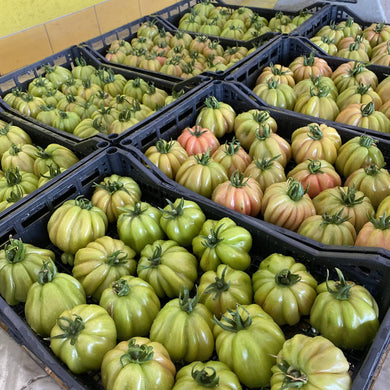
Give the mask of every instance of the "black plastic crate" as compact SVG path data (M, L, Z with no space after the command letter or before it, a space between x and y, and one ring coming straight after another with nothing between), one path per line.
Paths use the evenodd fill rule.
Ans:
M310 40L303 38L286 36L282 36L274 40L257 55L246 62L238 69L233 73L227 76L225 80L230 82L234 82L249 96L261 105L270 106L252 91L255 86L256 80L264 68L271 63L287 66L297 57L303 55L309 56L313 50L316 56L325 60L333 71L339 66L352 60L349 60L327 55L320 50ZM350 125L328 120L321 119L282 108L274 107L282 111L293 113L311 120L312 121L319 120L331 126L341 126L367 134L377 138L381 138L390 140L390 133L379 132L374 130ZM389 73L387 72L389 68L372 64L366 67L376 74L379 82L386 78Z
M174 28L178 28L180 19L196 4L201 2L201 0L183 0L154 13L156 15L161 17ZM295 32L300 35L310 29L312 17L322 10L326 10L327 6L325 2L317 2L304 8L313 16L289 33L291 34ZM245 6L261 16L265 17L268 21L275 16L277 12L281 12L293 19L294 17L299 15L299 11L289 11L281 9L261 8L259 7ZM221 0L213 0L212 3L216 6L223 6L235 10L244 6L242 5L236 5L227 3ZM236 40L229 40L233 42L241 43L246 42L252 42L253 40L248 41ZM214 35L209 35L215 39L220 39L221 37ZM275 32L277 36L282 34Z
M277 133L290 143L293 131L314 122L319 123L328 123L327 121L285 110L280 110L265 106L247 96L246 91L242 91L236 84L216 80L178 106L170 116L162 116L142 130L123 139L120 143L121 147L135 146L142 154L151 146L155 145L157 140L161 138L166 140L175 139L179 136L182 130L195 124L196 118L199 112L204 106L205 99L209 96L215 96L217 100L230 104L235 110L237 114L253 109L267 110L276 121L278 125ZM349 253L353 253L357 256L363 256L367 254L377 254L386 257L390 260L390 251L382 248L377 248L346 246L326 245L284 228L276 226L264 221L261 215L257 217L244 217L250 219L260 226L266 225L278 232L311 247L316 250ZM354 137L360 136L361 132L356 129L350 129L338 123L331 125L339 132L343 143ZM187 189L165 175L149 162L149 166L156 172L160 172L161 177L171 186L177 188L181 192L189 192L197 200L206 198ZM390 140L373 136L377 140L377 144L384 156L386 162L390 165ZM242 214L226 208L208 199L215 207L223 210L227 213L238 216ZM286 168L286 172L294 166L292 160Z
M303 262L320 283L325 280L326 269L330 269L333 278L336 265L344 272L346 278L365 286L373 295L379 304L381 326L373 343L363 351L345 351L347 358L351 364L351 372L354 379L354 390L368 389L384 350L389 342L388 325L389 318L387 314L390 304L390 293L387 288L388 279L390 275L390 267L388 261L377 255L368 255L364 257L357 257L353 254L336 254L329 252L319 252L279 234L270 227L253 225L251 220L233 215L228 215L238 224L249 230L253 236L252 261L251 270L255 271L260 261L271 253L278 253L293 256L296 261ZM101 180L108 175L115 174L130 176L138 182L142 191L141 199L161 207L167 204L165 199L174 200L181 197L193 199L160 182L144 165L146 161L138 150L130 147L128 151L112 147L104 150L92 160L85 164L71 177L65 178L55 191L48 192L46 198L40 202L32 202L23 210L16 211L7 221L0 219L0 227L2 234L0 238L0 246L6 242L10 234L28 243L55 251L60 272L71 272L71 268L59 261L59 251L50 243L46 228L51 213L62 203L81 194L90 197L93 190L93 183ZM0 320L8 327L8 331L19 343L24 345L70 389L103 389L98 371L81 375L73 375L61 361L51 352L48 341L38 336L30 329L25 320L23 303L10 307L0 296ZM213 207L209 202L198 201L207 218L219 219L227 215L221 210Z
M0 220L5 217L15 209L20 207L32 199L38 199L42 197L46 190L54 186L66 176L72 174L72 172L83 164L83 163L101 152L101 150L108 146L108 142L96 136L95 137L91 137L80 142L76 142L39 127L32 123L28 122L21 118L12 115L0 109L0 119L7 123L12 123L12 125L17 126L27 132L30 136L33 144L44 148L50 144L54 143L59 144L69 149L76 154L79 159L77 163L60 174L41 187L37 189L6 209L0 212Z
M112 69L113 72L123 75L127 79L134 79L139 77L171 94L173 90L177 91L184 90L184 95L179 98L174 102L149 116L127 130L120 134L107 134L100 133L99 137L111 143L116 143L119 139L133 131L141 128L146 123L148 123L158 116L166 111L170 106L174 106L186 96L199 88L205 83L211 80L206 77L194 79L193 81L183 81L180 83L174 81L139 73L128 69L120 68L100 62L91 51L79 45L69 48L45 58L35 63L0 77L0 108L14 115L22 118L61 136L69 139L75 142L79 142L83 139L70 133L66 132L47 125L31 117L26 116L17 110L9 106L2 98L14 88L18 87L22 90L26 90L29 83L35 78L41 76L45 73L44 65L60 65L65 67L71 69L76 65L75 60L79 58L83 58L87 64L100 68Z
M151 20L155 20L157 26L162 27L173 34L177 31L176 27L171 25L158 16L153 17L147 16L115 29L102 35L83 42L84 47L88 50L101 62L119 68L131 70L154 77L165 79L169 81L186 85L191 84L197 84L210 78L217 79L221 79L233 72L244 62L248 59L251 58L269 42L279 35L275 33L267 33L250 41L235 41L218 37L218 41L224 49L236 45L245 47L249 50L256 46L256 51L234 64L224 71L214 71L206 70L199 75L189 78L184 82L182 78L154 71L145 70L138 67L131 67L124 64L115 64L106 59L105 56L112 41L116 39L122 39L128 41L136 37L136 33L139 27L144 21ZM187 32L194 38L199 34L192 32Z

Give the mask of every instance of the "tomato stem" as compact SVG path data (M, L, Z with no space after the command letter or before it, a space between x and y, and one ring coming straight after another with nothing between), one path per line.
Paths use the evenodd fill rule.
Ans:
M319 125L317 124L310 124L312 125L308 125L309 131L309 133L307 133L308 137L309 137L314 140L318 140L322 139L323 135Z
M206 236L200 236L205 239L202 243L203 246L209 248L215 248L219 243L219 242L223 241L223 237L222 239L218 237L220 230L223 226L221 223L215 231L212 227L210 230L209 234Z
M22 175L21 175L19 170L17 167L13 168L12 167L7 169L6 169L3 171L8 187L12 187L16 185L19 185L22 181Z
M179 294L179 305L181 310L187 313L191 313L199 302L200 298L200 296L197 291L195 296L192 298L190 298L189 293L189 291L187 287L181 287Z
M223 270L220 279L217 275L215 278L215 282L208 285L206 289L204 291L205 294L208 294L215 293L213 299L214 300L218 299L221 294L226 291L230 288L231 282L226 283L225 278L226 272L229 267L227 265Z
M116 281L112 284L112 286L113 292L120 297L128 295L130 291L130 287L128 283L125 279L120 279Z
M57 318L56 322L58 326L64 333L48 338L49 339L70 339L70 345L74 345L81 331L86 328L82 318L76 314L72 315L76 318L73 320L70 318L62 316Z
M307 167L310 173L313 174L323 173L323 171L321 169L321 161L319 160L313 160L309 159L309 163Z
M120 250L118 250L108 255L105 263L111 266L117 266L123 264L127 262L127 254L123 253L124 252ZM124 256L120 257L119 256L122 252Z
M365 195L362 196L358 198L356 196L356 189L354 183L351 188L348 185L346 192L345 191L342 187L338 187L338 190L340 194L340 198L335 195L334 195L337 199L341 200L342 204L346 206L347 207L351 207L358 204L362 203L365 197Z
M305 190L302 185L298 180L291 178L289 178L287 182L288 183L288 187L287 194L293 201L298 201L307 193L309 185L308 184Z
M168 199L166 199L168 206L172 209L168 210L161 208L158 209L162 212L162 216L167 219L175 219L180 216L183 215L184 211L184 198L181 198L177 206L176 206Z
M335 269L339 277L339 281L336 282L334 286L336 290L332 290L330 286L329 285L329 270L327 270L326 284L328 292L333 295L336 299L341 300L348 300L350 297L350 290L355 284L351 282L351 283L348 284L345 280L344 276L340 269L336 268Z
M281 386L280 390L284 390L292 388L296 389L297 388L302 388L306 384L308 380L306 376L300 372L300 370L289 365L287 361L281 358L281 362L277 364L278 367L285 376Z
M213 367L206 367L201 370L195 370L196 366L196 363L191 370L191 375L194 380L202 387L207 388L214 388L218 386L219 384L219 376L217 376L216 371ZM211 371L211 373L208 373L206 369L212 370Z
M376 229L385 230L390 229L390 215L386 217L386 213L385 213L382 215L377 219L375 219L374 214L371 215L369 219L370 221Z
M109 194L111 196L118 191L122 190L128 193L129 194L128 190L127 190L122 182L118 181L115 181L107 180L102 183L99 184L94 182L93 187L97 188L101 188L107 191Z
M266 156L262 156L262 160L261 160L258 159L254 161L254 163L258 169L262 170L263 171L269 169L273 166L274 161L275 161L282 155L280 154L268 159Z
M205 105L209 108L214 109L218 109L220 106L218 100L213 96L208 96L205 101Z
M21 240L21 239L17 240L12 238L10 238L9 243L5 245L4 249L7 261L14 264L23 261L25 257L26 253L26 251L25 246Z
M252 319L248 311L241 305L237 304L236 312L230 309L227 310L229 314L232 318L222 315L222 319L227 323L220 322L215 315L213 321L223 329L232 332L236 332L247 329L252 323ZM244 320L241 316L239 312L240 307L247 314L247 318Z
M344 208L342 208L335 214L331 215L327 212L325 212L322 216L322 220L321 225L328 225L330 224L339 225L350 219L351 218L347 215L343 217L341 216L344 210Z
M54 263L50 258L49 261L44 260L42 264L42 266L37 276L37 282L42 285L52 282L52 281L55 277L57 272L57 269ZM52 266L52 270L49 266L50 263Z
M301 276L297 274L293 274L289 269L283 269L283 270L276 274L275 277L275 282L280 286L291 286L297 283L301 280Z

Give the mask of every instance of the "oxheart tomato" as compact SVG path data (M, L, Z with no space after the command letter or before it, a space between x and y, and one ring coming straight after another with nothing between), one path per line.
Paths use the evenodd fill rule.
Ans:
M236 373L242 384L251 388L254 388L268 385L271 375L271 368L275 363L275 356L280 350L285 340L283 333L280 328L266 312L259 306L255 304L249 305L238 305L235 311L229 310L223 315L221 320L213 319L216 323L214 326L215 346L218 357L220 361L228 365L231 370Z
M171 360L168 352L164 346L157 342L153 342L146 338L142 337L135 337L129 340L121 342L105 354L101 367L102 382L106 390L137 390L141 388L152 390L171 390L174 383L176 368Z
M183 367L177 372L175 385L172 390L200 390L208 388L218 388L218 390L241 390L242 388L237 375L229 369L227 365L221 362L212 360L207 362L195 361Z
M55 355L63 361L73 373L78 374L86 372L90 370L96 370L100 369L103 358L106 352L115 347L117 334L114 321L103 307L93 304L82 304L74 307L61 313L50 333L50 347Z
M311 325L325 337L331 341L337 346L344 349L362 349L372 342L379 328L379 323L378 316L379 312L377 303L368 290L362 286L345 280L344 276L340 270L336 268L339 280L337 281L329 281L329 272L328 270L326 282L321 283L317 289L318 294L311 309L310 318Z
M338 348L329 340L321 336L311 337L301 334L297 334L283 344L283 348L278 353L277 363L272 367L271 390L280 390L284 386L288 386L285 388L296 388L298 383L301 389L312 389L316 388L321 389L350 390L352 381L349 372L349 364L342 350Z
M42 266L43 262L50 259L54 262L55 258L54 252L50 250L37 247L30 244L24 243L22 241L11 238L9 242L4 247L0 252L0 294L9 305L14 305L20 302L26 301L28 291L31 285L37 281L37 278Z
M279 325L287 324L292 325L298 323L302 315L309 315L311 308L317 294L316 290L317 282L302 263L296 263L293 257L275 253L265 258L260 264L258 269L252 276L254 295L254 302L263 308L274 320Z
M177 139L180 144L186 151L188 155L195 155L201 153L205 153L209 151L211 155L220 145L219 141L212 131L199 125L196 125L191 128L189 127L185 128Z
M372 216L370 216L368 222L365 223L361 229L357 237L355 242L355 246L360 246L377 247L386 249L390 250L390 215L385 214L378 215L376 219Z
M67 200L53 212L49 219L47 226L50 241L65 253L60 257L64 263L69 263L73 266L73 255L80 249L84 247L90 242L105 235L108 224L108 220L106 215L103 210L95 206L86 198L82 196L74 199Z
M90 242L84 247L79 249L76 253L74 259L74 265L72 271L73 276L81 282L88 296L92 296L95 300L99 300L103 291L112 285L110 284L125 275L134 274L137 264L134 258L136 252L126 245L120 240L112 238L108 236L102 236Z
M220 264L226 264L234 269L243 270L247 269L250 264L251 259L249 253L252 247L252 237L249 231L242 227L236 225L234 221L227 217L217 220L206 220L198 234L192 241L192 245L193 253L200 259L200 266L203 271L214 270L215 272Z
M63 311L71 309L75 306L86 303L86 298L84 290L80 282L69 274L63 273L57 273L57 269L53 261L44 261L41 269L38 274L36 282L32 284L28 291L24 310L27 322L34 331L41 336L46 337L50 335L51 330L56 323L56 319ZM52 269L48 266L51 265Z
M2 154L10 148L12 144L18 145L27 144L32 144L31 137L24 130L17 126L13 125L10 123L5 123L4 121L4 126L2 123L0 126L0 159Z
M126 340L136 336L147 336L153 321L160 309L160 301L151 285L140 278L129 275L124 275L103 291L99 303L99 305L106 309L114 320L117 332L117 338L120 340Z
M159 342L165 346L168 351L171 358L174 362L182 361L191 362L198 360L204 361L210 358L214 349L214 343L212 315L205 305L199 302L199 296L197 293L192 299L187 288L183 288L178 298L169 301L160 311L157 315L152 325L150 332L150 340Z
M197 278L197 261L194 255L186 250L185 248L178 245L176 241L170 240L158 240L150 244L146 245L141 252L137 268L137 273L140 278L152 285L157 295L161 298L168 297L173 298L178 297L180 293L180 289L184 287L192 289Z

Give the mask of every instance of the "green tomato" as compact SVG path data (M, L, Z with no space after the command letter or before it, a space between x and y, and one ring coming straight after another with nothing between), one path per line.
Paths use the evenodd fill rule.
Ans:
M249 231L242 227L236 225L234 221L227 217L218 221L214 220L207 220L203 225L198 235L192 240L193 253L199 258L201 267L203 271L213 270L215 271L220 264L226 264L235 269L242 270L247 269L250 264L251 260L249 253L252 247L252 237Z
M63 361L73 373L78 374L86 372L90 370L99 370L105 353L115 347L117 334L114 321L104 308L94 304L84 304L76 306L70 310L66 310L58 317L50 335L50 347L55 355Z
M379 328L378 312L378 306L375 300L365 288L352 282L346 282L341 271L336 268L339 279L337 282L328 280L329 271L325 282L319 285L317 289L318 295L312 307L310 315L310 324L325 337L331 341L337 346L344 349L362 349L372 342Z
M117 221L117 229L120 239L127 245L128 245L138 253L147 245L152 243L157 240L161 240L165 238L165 234L160 225L160 220L162 214L160 210L145 202L136 202L132 208L128 204L123 207Z
M41 336L46 337L50 335L51 330L56 323L57 318L63 311L71 309L75 306L86 303L86 298L84 290L80 282L70 275L63 273L58 273L53 261L44 261L41 270L39 271L37 281L29 288L25 305L25 316L27 322L33 330ZM48 266L51 263L53 270Z
M101 368L102 383L106 390L137 390L141 389L156 390L171 390L173 385L176 369L167 351L163 345L157 342L151 342L149 339L141 337L135 337L127 341L122 341L114 348L105 354Z
M246 386L251 388L265 386L269 384L271 373L271 369L276 360L274 356L278 354L283 345L285 338L282 331L269 315L262 310L261 307L255 304L249 305L238 305L236 311L229 310L222 317L221 321L215 320L216 323L214 327L215 347L219 360L228 365L231 370L239 377L241 383Z
M137 268L137 273L140 278L150 283L160 298L167 296L171 298L179 296L181 287L185 287L191 290L197 278L197 262L195 256L172 240L158 240L151 244L146 245L141 252Z
M321 336L311 337L301 334L297 334L285 342L281 350L277 355L277 364L272 367L271 390L279 390L282 388L296 388L299 382L299 388L308 390L315 389L349 390L351 387L351 378L349 374L349 363L341 350L335 346L332 342Z
M250 277L246 272L234 269L228 266L229 265L220 264L216 271L211 270L206 272L201 276L198 288L198 291L200 295L200 302L205 304L208 309L218 318L229 309L234 309L237 304L245 305L252 303L253 292Z
M210 388L216 388L219 390L241 390L242 388L237 375L229 369L227 365L218 361L211 361L205 362L195 361L177 371L175 384L172 390L200 390Z
M214 343L212 315L205 305L199 303L199 297L198 293L194 298L189 298L189 289L185 288L181 290L179 298L173 299L166 304L157 315L152 325L150 332L150 340L159 342L165 346L168 351L171 358L174 362L182 361L191 362L198 360L203 361L210 358L214 349Z
M32 284L36 282L44 260L50 260L55 261L55 254L50 250L44 249L28 244L24 243L20 240L12 239L4 247L0 252L0 294L10 306L18 303L26 301L28 291Z
M296 263L293 257L275 253L266 258L261 262L258 270L252 275L254 295L254 302L263 308L274 320L277 324L282 325L286 324L293 325L298 323L302 315L309 315L312 306L317 294L316 290L317 282L302 263Z
M160 225L163 230L169 239L175 241L180 245L186 247L190 246L193 238L198 235L206 218L206 217L201 209L195 202L181 198L179 198L173 203L167 199L168 205L162 210L162 215L160 219Z
M107 288L111 287L112 282L116 281L125 275L131 275L135 273L137 264L134 258L136 251L125 245L123 241L112 238L108 236L103 236L87 244L84 248L80 248L76 253L74 259L74 266L72 270L73 276L80 281L84 288L87 295L93 297L97 302L101 297L102 292Z
M128 340L132 337L137 336L147 336L153 321L160 309L160 301L150 284L139 278L128 275L129 276L123 276L112 284L112 286L104 290L100 300L99 305L106 309L114 320L117 331L117 338L120 340Z

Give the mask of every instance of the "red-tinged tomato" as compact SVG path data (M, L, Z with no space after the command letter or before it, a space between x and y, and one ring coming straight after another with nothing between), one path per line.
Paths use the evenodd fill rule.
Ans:
M366 48L364 45L357 42L355 42L350 44L348 48L343 48L338 51L337 55L340 57L352 60L360 61L365 62L369 62L370 60L369 56L367 53Z
M329 280L329 271L328 269L326 281L320 284L317 289L318 294L311 309L310 318L310 323L317 331L336 345L337 347L345 349L363 349L373 341L379 328L379 322L378 318L379 310L376 301L367 289L360 285L351 281L346 281L343 274L340 269L336 268L339 281Z
M220 184L228 180L227 171L223 165L213 160L213 158L209 156L209 152L190 156L182 165L179 169L176 175L176 181L185 187L205 197L210 198L215 188Z
M382 200L390 194L390 173L384 168L380 168L374 164L370 165L370 166L356 170L348 176L345 182L345 186L355 186L357 190L362 191L370 200L375 210Z
M141 199L141 190L137 182L130 177L122 176L113 173L112 175L104 177L103 181L94 184L95 189L94 190L91 199L92 204L103 210L106 214L109 222L115 222L118 218L122 211L120 208L126 206L128 207L133 205Z
M371 24L363 30L363 34L366 40L367 39L368 40L372 48L376 47L377 46L383 42L389 41L390 39L390 26L385 24L384 22L380 23L373 23Z
M291 140L292 156L297 164L309 159L316 159L325 160L332 164L336 161L338 149L340 148L342 141L338 132L335 128L322 124L312 123L297 129L292 133Z
M191 299L188 288L182 288L179 297L171 300L163 307L157 315L152 325L150 332L150 340L159 342L165 346L174 362L192 362L198 360L204 361L210 358L214 349L213 322L211 313L205 305L199 302L199 295L198 293Z
M290 178L287 182L275 183L270 186L265 190L262 201L262 212L265 221L290 230L296 231L304 220L310 216L316 214L312 201L299 181Z
M309 56L300 56L296 58L290 63L289 68L294 74L294 78L296 83L311 76L316 77L320 75L327 77L331 77L333 71L325 60L315 56L315 52L313 50Z
M325 88L329 90L329 95L335 100L337 99L338 93L337 89L333 81L330 77L325 77L321 75L315 77L311 76L308 78L300 81L295 85L294 90L298 98L299 97L304 94L310 94L311 91L315 91L316 93L320 90Z
M325 35L327 36L334 41L335 45L337 45L339 41L343 38L344 38L344 34L341 29L338 26L337 28L337 24L333 19L329 24L324 26L318 31L316 35L320 36Z
M269 126L273 132L277 132L277 124L274 118L271 117L269 111L265 111L254 109L241 113L237 115L234 124L234 130L236 138L237 138L242 146L248 151L253 142L256 138L256 131L261 129L264 126Z
M253 160L260 159L264 157L270 157L272 158L278 156L276 159L284 168L291 159L292 151L290 144L283 138L270 130L272 129L268 126L263 126L261 130L256 130L255 136L256 136L255 140L252 143L249 150L249 154Z
M276 160L280 157L278 155L271 158L268 158L263 156L261 160L260 159L256 159L251 163L247 167L244 172L244 176L252 178L258 182L263 193L267 187L274 183L286 181L286 177L284 167Z
M375 54L377 55L371 57L371 61L370 62L377 65L388 66L390 66L390 40L385 47L380 51L378 49L378 54Z
M378 214L376 219L372 214L369 218L369 221L364 224L356 238L355 242L355 246L368 247L376 247L385 249L390 250L390 215L387 215L385 211L383 214Z
M268 385L271 375L271 368L275 363L275 357L282 347L285 340L282 330L266 312L257 304L249 305L238 305L235 311L230 309L223 315L221 320L214 319L215 323L214 327L215 347L219 361L228 365L230 369L236 373L242 384L250 388L256 388Z
M137 264L134 258L136 254L134 250L125 244L120 240L112 238L108 236L104 236L96 239L77 251L74 258L74 265L72 271L73 276L80 281L87 295L93 297L94 301L99 301L102 293L106 288L110 287L113 282L125 275L134 275Z
M275 253L265 258L260 264L258 269L252 276L254 296L254 302L263 308L274 320L279 325L293 325L297 324L302 316L310 314L311 307L317 294L316 290L317 282L302 263L296 262L293 257Z
M177 140L180 144L186 151L188 155L195 155L199 153L205 153L209 150L210 155L221 145L213 132L206 128L202 128L200 125L196 125L191 128L188 127L184 129L180 135Z
M167 177L171 179L175 179L176 174L180 167L188 157L186 150L182 147L178 141L173 140L169 141L165 141L164 139L159 139L154 146L149 147L145 152L145 156L164 173Z
M356 231L352 223L348 222L348 216L342 217L343 209L334 214L329 214L326 212L322 215L317 215L311 216L304 220L299 227L297 232L304 236L320 242L326 245L354 245L356 237Z
M174 383L176 370L174 363L171 360L168 352L162 344L157 342L153 342L146 338L140 337L135 337L129 340L121 342L105 354L101 366L102 384L106 390L136 390L142 388L150 390L171 390Z
M219 138L233 131L233 127L236 114L234 110L230 105L226 103L220 102L213 96L206 97L205 103L206 107L203 107L199 113L196 119L196 124L203 128L207 128L213 132L215 136Z
M296 166L288 173L287 178L292 177L300 181L304 188L308 188L307 192L312 199L326 189L336 187L341 185L341 179L339 175L331 164L324 160L305 160L304 162L300 163Z
M372 71L368 69L362 62L354 61L349 61L338 66L333 72L331 77L340 93L350 86L359 85L357 84L361 83L365 85L370 85L375 90L378 84L378 79L376 74Z
M291 111L294 107L297 97L293 88L289 84L280 83L278 79L274 78L269 78L267 82L257 84L252 91L269 105L287 109Z
M320 215L327 213L332 215L342 210L341 217L347 217L347 220L353 224L357 233L358 233L363 225L367 222L370 215L374 213L374 209L368 197L361 191L356 190L354 186L346 186L334 188L324 190L313 199L313 203L317 214Z
M271 390L279 390L286 386L286 388L294 388L298 383L303 389L320 388L331 388L335 390L350 390L352 381L349 372L350 365L342 350L338 348L330 341L326 338L321 336L310 337L302 334L297 334L283 344L283 348L279 351L276 363L272 368L272 376L270 382L271 386Z
M212 360L207 362L195 361L183 367L177 372L175 384L172 390L200 390L210 388L218 388L218 390L241 390L242 388L237 375L232 371L231 371L227 365L218 361Z
M115 281L103 291L99 301L99 305L106 309L115 322L118 340L129 340L131 337L148 335L153 321L161 307L159 299L151 285L140 278L129 275L125 275Z
M342 145L339 150L335 164L336 170L346 178L356 170L370 166L371 164L375 164L379 167L383 167L385 164L383 153L377 146L377 141L368 135L364 134L358 137L354 137Z
M200 266L203 271L211 270L216 271L218 266L221 264L229 265L232 269L246 270L250 264L251 260L249 253L252 247L252 237L249 231L242 227L237 225L234 221L227 217L220 220L208 220L203 224L202 228L197 236L192 239L192 248L193 252L198 258L200 262Z
M218 162L225 167L229 176L231 176L234 171L244 172L248 165L251 163L252 159L240 144L240 143L234 136L232 141L221 145L212 155L213 160Z
M282 84L286 84L291 87L295 87L295 81L293 76L293 72L287 67L283 66L284 65L269 63L271 64L263 69L263 70L257 78L255 84L267 83L269 79L272 78Z
M93 304L82 304L74 307L61 313L50 333L50 347L55 355L65 363L74 374L79 374L93 370L99 370L105 353L115 347L117 334L114 321L103 307Z
M231 176L229 180L219 184L214 190L211 197L213 201L233 210L237 211L245 215L256 216L260 213L263 193L258 182L254 179L250 177L246 177L242 172L236 171Z

